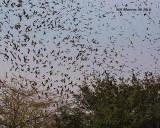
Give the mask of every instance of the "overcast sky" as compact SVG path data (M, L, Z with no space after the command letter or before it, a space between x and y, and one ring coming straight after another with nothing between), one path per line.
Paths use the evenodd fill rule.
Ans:
M25 0L21 7L17 7L18 3L17 0L11 0L8 4L0 0L0 53L6 53L5 49L8 50L7 54L9 57L8 62L5 58L3 54L0 54L0 68L1 72L0 75L2 79L7 71L10 74L19 74L34 79L45 80L49 78L53 82L59 81L65 78L64 74L68 74L69 82L73 81L75 82L80 76L82 79L83 75L103 73L104 69L114 75L122 76L126 76L133 71L136 73L138 72L142 74L146 71L150 71L157 74L160 74L160 12L160 2L157 0L141 0L137 1L133 0L114 0L110 1L104 0L73 0L73 2L68 0L58 0L55 2L52 0L35 0L31 1ZM124 11L123 8L132 9L137 9L137 11ZM14 49L14 44L20 45L19 51ZM36 57L36 55L40 49L43 56ZM43 60L37 64L33 59L35 56L38 61ZM39 73L36 79L35 71L40 71L40 75ZM16 55L16 59L12 56L10 50ZM25 56L28 60L27 62L23 62ZM14 27L18 25L22 26L18 29ZM31 42L38 42L35 46ZM142 8L142 11L138 11L138 8ZM17 64L19 68L15 71ZM117 10L122 8L122 12ZM8 33L9 38L5 38ZM54 75L49 75L51 71ZM12 71L11 69L14 64L14 68ZM30 48L30 54L27 53ZM78 56L80 52L80 50L82 55ZM26 40L26 36L30 38ZM18 59L18 55L22 60ZM26 70L30 67L30 71ZM72 58L72 61L67 59ZM22 14L22 20L20 17ZM86 60L82 60L85 58L86 56Z

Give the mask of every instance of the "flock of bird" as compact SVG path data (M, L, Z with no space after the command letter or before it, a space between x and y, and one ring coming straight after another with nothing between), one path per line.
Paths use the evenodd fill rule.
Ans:
M141 62L138 67L135 63L140 63L138 56L147 57L146 55L142 55L148 51L141 51L146 47L150 47L152 52L150 58L155 62L148 62L151 67L156 67L159 73L158 65L159 63L157 52L160 56L160 47L158 43L160 39L158 36L160 33L157 28L160 27L159 21L157 21L159 15L157 15L157 20L155 17L149 16L148 12L129 12L129 15L125 12L118 12L113 4L107 11L107 2L103 1L95 3L91 2L84 2L61 0L62 1L48 0L37 0L33 1L27 0L23 1L19 0L16 2L13 0L2 0L0 3L0 59L1 57L0 63L9 63L10 67L8 72L17 73L21 76L27 75L42 82L40 83L48 89L55 88L54 84L58 83L58 87L61 88L61 93L64 90L69 90L71 85L72 87L84 80L94 80L90 78L100 77L104 73L109 72L119 77L127 68L129 71L138 70L142 71L142 68L145 67ZM133 22L135 17L140 17L141 13L148 15L142 15L148 25L142 27L144 33L139 32ZM151 26L156 29L153 34ZM58 88L56 93L60 93ZM127 2L128 5L133 3ZM140 47L143 49L136 49ZM126 18L130 16L132 18Z

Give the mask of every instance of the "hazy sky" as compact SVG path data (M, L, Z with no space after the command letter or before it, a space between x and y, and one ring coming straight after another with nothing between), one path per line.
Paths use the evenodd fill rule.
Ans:
M64 74L68 74L69 79L65 81L71 82L72 80L77 83L76 79L84 75L93 74L97 74L101 73L105 70L115 75L115 74L125 76L129 74L134 70L135 73L143 73L146 71L151 71L155 73L160 73L160 12L160 2L157 0L141 0L137 1L133 0L114 0L110 1L104 0L73 0L73 2L68 0L59 0L55 2L52 0L32 0L34 1L25 0L21 7L17 7L18 3L17 0L11 0L8 4L0 0L0 53L6 53L5 49L8 50L7 54L9 57L8 62L2 54L0 54L0 69L1 71L0 76L4 77L5 72L24 75L23 76L35 79L35 71L41 72L37 76L40 81L44 78L44 80L49 78L51 82L56 82L65 78ZM141 8L152 9L149 11L117 11L117 8L137 9ZM14 49L14 44L19 45L19 51ZM16 55L16 59L12 56L10 50ZM24 57L28 59L28 61L24 63ZM16 25L20 25L20 28L16 29ZM32 58L36 57L38 63ZM10 71L10 70L14 64L14 69ZM15 71L16 66L20 68ZM34 47L33 42L37 42ZM8 33L9 38L5 37ZM49 75L52 71L53 75ZM22 20L20 17L22 14ZM38 51L40 55L38 57Z

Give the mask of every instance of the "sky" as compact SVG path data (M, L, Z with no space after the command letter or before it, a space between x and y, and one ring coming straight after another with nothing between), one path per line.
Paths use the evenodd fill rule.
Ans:
M58 86L62 84L63 86L73 82L74 83L80 83L84 80L84 76L99 76L105 71L117 77L128 77L133 72L143 76L144 72L150 71L156 74L156 75L160 73L160 13L160 2L157 0L120 0L122 1L114 0L110 1L104 0L75 0L71 1L67 0L59 0L55 1L51 0L34 0L32 1L26 0L21 3L16 0L10 0L9 2L5 1L0 1L0 62L0 78L4 78L7 74L10 78L14 75L18 76L20 75L24 77L42 82L48 85L52 83ZM125 11L124 8L131 9L137 9L137 11ZM5 52L8 56L8 60L4 54ZM138 11L138 8L142 8L142 11ZM121 7L123 11L118 11Z

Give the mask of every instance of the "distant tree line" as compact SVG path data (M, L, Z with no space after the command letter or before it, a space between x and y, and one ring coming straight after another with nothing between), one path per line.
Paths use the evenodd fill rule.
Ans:
M102 79L98 78L92 83L83 82L81 86L79 86L79 94L71 94L75 100L73 102L69 102L66 104L61 105L57 107L54 106L54 99L40 98L39 99L37 90L33 88L29 90L29 89L18 88L1 81L0 86L0 127L3 128L160 128L160 77L156 77L151 74L153 73L146 73L144 79L139 79L133 74L131 78L128 79L128 81L120 78L118 82L114 77L112 77L107 74L106 73L106 77Z

